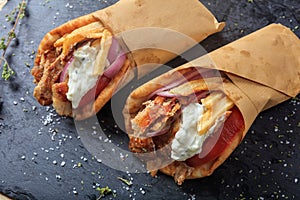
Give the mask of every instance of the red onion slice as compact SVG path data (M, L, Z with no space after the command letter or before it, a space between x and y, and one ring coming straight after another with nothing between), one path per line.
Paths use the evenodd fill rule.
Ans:
M73 56L72 56L69 61L68 61L64 67L62 72L61 73L59 81L62 82L65 80L67 75L67 71L72 62L73 62L74 58Z
M113 37L112 39L112 43L110 47L107 59L108 59L109 63L113 63L116 60L120 53L121 49L119 44L116 38Z
M118 42L114 37L112 40L112 45L111 45L107 59L109 60L110 64L104 72L99 78L95 86L86 93L82 98L79 104L78 108L80 108L88 104L97 98L97 97L101 92L108 84L118 72L119 72L123 65L126 60L126 55L122 50Z
M126 55L122 52L121 52L110 66L108 66L108 68L104 71L104 75L107 77L112 79L119 71L123 65L126 59Z
M173 82L161 88L160 88L149 95L148 99L152 98L155 95L164 96L171 95L170 98L175 96L172 96L171 93L166 93L166 91L167 91L178 86L187 82L190 81L202 78L206 78L215 76L214 74L214 70L203 68L196 68L194 71L183 74L183 75Z
M177 80L157 90L150 94L149 99L155 95L162 92L169 90L186 82L192 79L193 78L201 76L199 75L201 74L197 71L192 71L194 72L189 73L185 76L183 75Z
M146 137L153 137L162 135L168 132L170 128L170 126L166 126L168 127L164 127L163 129L156 131L152 132L148 132L146 133Z
M107 77L103 75L102 76L101 75L97 81L96 85L87 92L81 99L79 104L76 109L81 108L86 105L95 100L102 90L107 86L110 81L111 80Z

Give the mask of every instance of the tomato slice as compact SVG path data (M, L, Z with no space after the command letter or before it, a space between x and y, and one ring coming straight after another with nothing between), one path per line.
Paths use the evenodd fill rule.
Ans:
M230 145L234 138L237 134L244 130L245 124L244 126L244 121L241 113L236 106L232 108L232 112L225 122L223 127L220 128L215 135L220 135L215 145L208 154L204 157L201 156L201 153L194 156L186 160L186 164L192 167L196 167L201 165L207 162L214 160ZM204 150L211 148L212 142L213 144L213 139L212 137L208 137L204 143L203 146L202 152L208 152Z
M96 99L96 98L105 87L107 86L111 79L107 77L104 75L102 75L98 80L95 86L88 91L82 98L77 108L76 109L80 108L88 104L94 100Z

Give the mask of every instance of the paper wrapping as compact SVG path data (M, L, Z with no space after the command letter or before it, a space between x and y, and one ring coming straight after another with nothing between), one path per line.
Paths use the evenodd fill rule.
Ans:
M11 200L11 199L5 196L0 193L0 200Z
M239 89L241 98L233 99L237 105L247 101L253 105L256 112L250 115L248 111L243 112L245 106L240 106L246 125L245 133L253 122L259 112L276 105L292 97L295 97L300 91L300 40L290 29L280 24L272 24L259 30L212 52L180 67L184 68L192 66L201 66L207 68L217 69L226 72L233 85ZM232 95L228 90L228 96Z
M6 5L7 1L8 0L0 0L0 12L5 5Z
M121 37L133 55L134 60L137 66L142 66L149 63L163 64L200 42L213 33L221 31L224 27L225 23L219 23L209 10L197 0L181 1L183 0L170 0L166 1L156 0L122 0L103 10L96 11L93 15L98 19L116 35Z
M121 0L116 3L108 7L80 17L67 22L56 28L48 32L42 40L38 49L38 56L52 49L55 42L66 34L70 33L76 29L96 21L99 21L115 35L121 38L124 42L127 49L132 53L134 62L138 66L143 66L143 64L152 63L162 64L167 62L176 56L190 48L206 38L210 35L220 31L224 28L225 23L219 22L207 8L197 0L191 0L187 1L175 0L162 1L158 0ZM39 64L40 59L36 59L35 64Z
M130 130L130 119L135 116L142 104L153 91L170 83L177 71L193 67L197 67L215 69L225 72L229 79L226 79L220 87L239 109L243 116L245 123L245 129L241 135L237 135L229 147L225 149L221 156L214 161L205 164L196 169L189 175L185 178L198 178L211 175L215 169L225 161L243 139L255 119L260 112L266 109L276 105L288 99L297 95L300 91L300 39L289 29L279 24L272 24L255 32L218 49L210 53L172 70L146 83L131 93L123 110L127 130ZM177 166L173 163L159 170L174 177Z

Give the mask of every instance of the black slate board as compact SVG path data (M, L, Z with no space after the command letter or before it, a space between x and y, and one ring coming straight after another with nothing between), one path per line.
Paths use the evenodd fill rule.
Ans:
M73 119L58 117L51 107L41 107L32 96L34 86L29 67L25 63L33 64L33 57L40 41L46 32L71 19L105 7L116 2L108 0L87 0L83 1L61 0L29 0L25 17L17 30L18 39L13 42L7 53L8 60L17 73L13 78L8 81L0 80L0 192L16 199L95 199L99 197L99 192L94 188L107 186L113 190L113 194L106 195L103 199L269 199L300 199L300 130L299 99L289 100L260 114L249 131L244 140L225 163L211 176L203 179L186 181L183 186L177 186L171 178L159 173L156 179L145 173L130 173L113 169L98 161L88 152L79 138ZM206 50L210 51L274 22L283 24L289 27L300 37L300 0L272 0L268 1L260 0L246 1L233 0L223 1L203 0L202 2L211 10L220 21L226 21L227 25L223 31L210 37L201 43ZM126 149L126 136L116 125L112 117L111 102L109 102L98 115L101 126L108 137L122 148ZM9 1L0 14L0 37L4 36L11 28L11 24L6 22L4 15L9 13L19 1ZM184 62L181 58L177 58L168 64L174 68ZM117 178L133 179L130 187ZM197 57L197 52L191 50L184 56Z

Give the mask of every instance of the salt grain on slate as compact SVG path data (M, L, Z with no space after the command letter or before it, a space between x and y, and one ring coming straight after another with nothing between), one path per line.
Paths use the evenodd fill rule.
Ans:
M61 180L61 176L60 175L56 175L56 179Z
M60 165L62 167L64 167L66 164L65 160L64 162L63 160Z
M73 189L73 194L77 195L78 193L76 190L75 186Z

